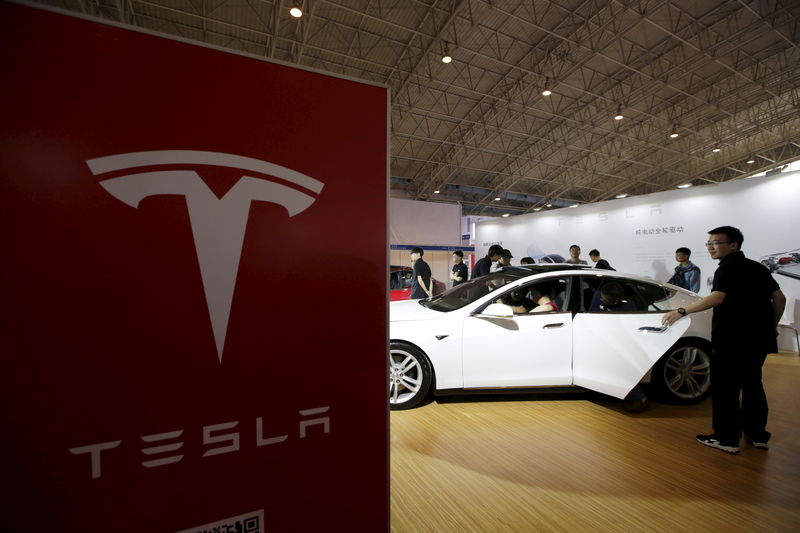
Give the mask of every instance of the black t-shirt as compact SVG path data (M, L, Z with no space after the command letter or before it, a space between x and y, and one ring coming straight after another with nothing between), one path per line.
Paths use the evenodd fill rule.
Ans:
M596 263L595 268L600 269L604 269L614 271L615 269L611 267L607 260L603 259L601 259Z
M712 323L712 342L715 348L729 350L755 350L761 353L772 353L777 351L775 328L774 309L772 303L772 293L780 289L766 266L746 258L740 250L730 254L721 260L714 276L712 291L719 291L725 293L725 300L714 308Z
M463 261L453 265L452 270L457 276L461 277L461 281L453 280L453 286L463 283L468 279L468 270L466 265Z
M488 255L487 256L477 261L473 270L471 279L476 279L482 276L489 274L492 262Z
M418 280L418 276L421 276L426 287L430 288L431 271L429 265L421 258L414 263L413 268L412 288L410 298L415 299L427 298L429 297L427 293L419 284Z

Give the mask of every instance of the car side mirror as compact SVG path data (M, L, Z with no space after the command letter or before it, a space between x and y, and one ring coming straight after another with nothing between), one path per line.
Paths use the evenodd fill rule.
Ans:
M493 303L486 307L480 314L482 316L489 316L499 318L514 318L514 313L511 307L507 305L503 304Z

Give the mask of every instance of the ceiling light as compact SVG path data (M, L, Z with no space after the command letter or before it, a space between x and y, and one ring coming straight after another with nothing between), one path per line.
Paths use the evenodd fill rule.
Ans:
M302 9L301 8L297 3L290 8L289 12L292 17L297 18L298 18L302 17L303 13Z
M538 208L535 208L532 210L536 212L541 211L542 208L540 207L536 207Z
M502 214L502 217L509 217L510 215L509 213L506 213Z
M676 138L680 135L679 134L677 130L677 124L673 125L672 131L670 134L670 138Z
M721 151L721 150L722 149L717 146L715 146L712 150L713 153L717 153Z
M751 164L755 163L755 159L754 156L750 156L746 162L747 164Z
M443 54L441 61L446 64L448 64L452 62L452 58L450 55L449 46L446 42Z
M541 94L544 96L548 96L552 94L552 92L550 88L549 78L546 78L545 84Z
M436 194L440 194L440 190L434 190L433 193Z
M620 199L627 197L629 195L626 193L616 194L615 198Z
M547 202L546 207L550 208L548 207L552 207L552 203L548 203Z
M622 106L618 104L618 108L616 114L613 118L615 119L613 120L622 120L624 117L622 113Z
M579 204L577 203L570 205L569 208L575 208L579 206Z
M687 183L679 185L678 184L677 188L682 189L688 188L692 186L692 184L690 183Z
M500 201L501 199L500 197L496 197L495 196L494 201Z

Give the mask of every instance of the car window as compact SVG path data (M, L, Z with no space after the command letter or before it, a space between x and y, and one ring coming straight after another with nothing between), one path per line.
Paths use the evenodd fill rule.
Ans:
M542 280L542 279L500 292L497 299L493 299L488 303L502 303L516 309L514 314L526 314L530 312L559 312L565 310L565 304L568 300L568 283L566 277L556 277ZM522 311L522 307L528 307L530 311Z
M476 301L490 293L500 289L507 284L512 283L523 277L531 275L530 271L518 270L511 270L494 273L462 283L446 291L427 300L422 300L421 304L434 310L446 312L457 309Z
M657 300L663 300L666 296L664 292L659 293L647 286L648 284L629 279L598 275L592 276L582 276L580 284L581 300L580 311L594 313L625 313L657 311L657 308L650 306Z

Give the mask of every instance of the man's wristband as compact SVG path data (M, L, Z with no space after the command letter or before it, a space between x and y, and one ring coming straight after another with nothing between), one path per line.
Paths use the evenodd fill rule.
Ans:
M688 313L685 308L680 307L682 308L678 308L677 311L680 315L684 316L684 317L688 315Z

